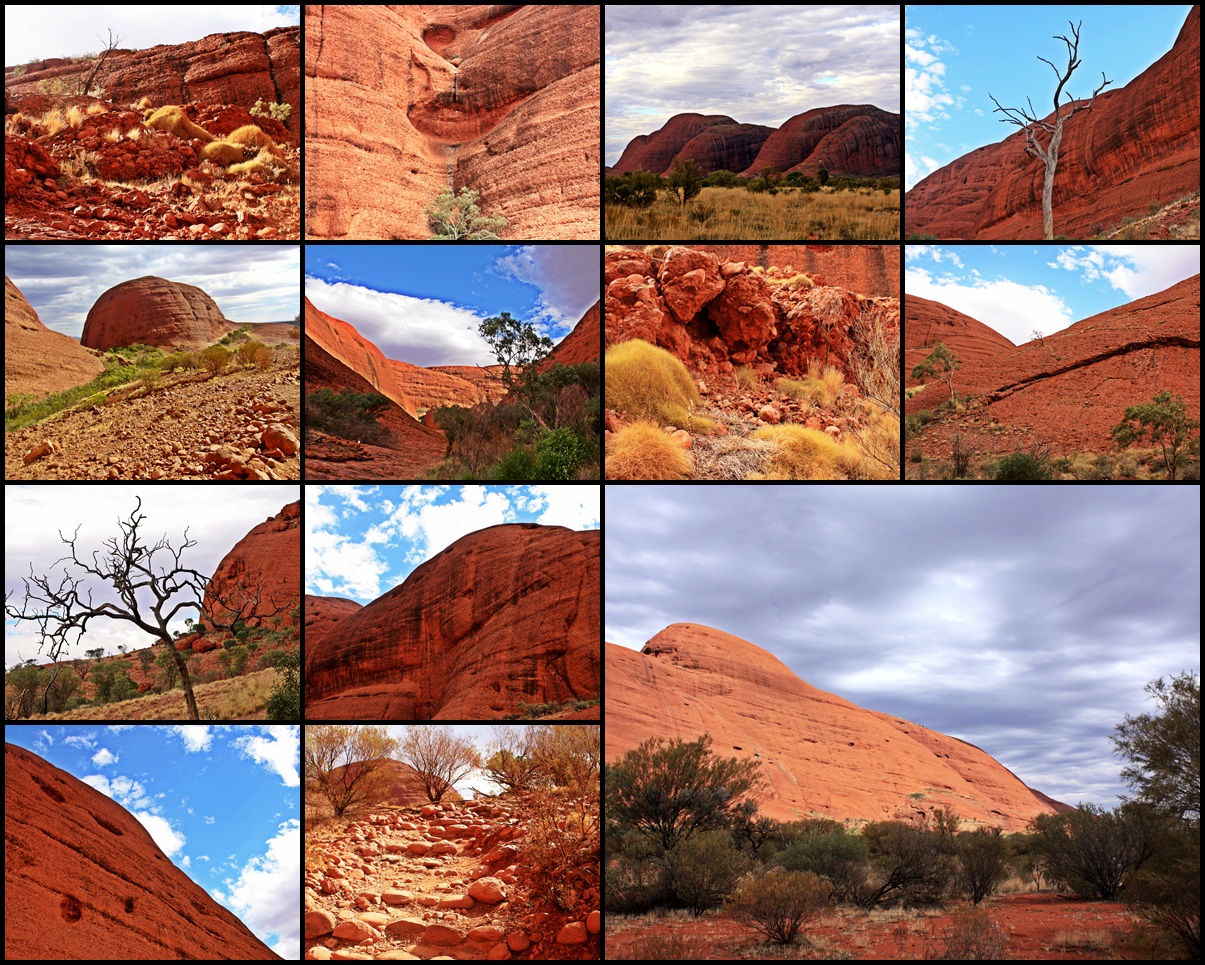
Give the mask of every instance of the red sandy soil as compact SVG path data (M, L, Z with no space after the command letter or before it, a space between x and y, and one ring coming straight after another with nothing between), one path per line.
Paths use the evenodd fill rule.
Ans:
M786 947L763 944L761 936L719 912L711 912L697 919L688 916L642 917L612 916L606 920L606 958L611 959L639 958L645 953L634 951L638 944L655 937L665 941L675 937L682 942L681 958L720 960L743 959L795 959L800 958L874 960L938 958L945 947L944 936L957 914L972 906L961 902L942 911L864 911L838 907L825 913L808 932L812 947ZM1088 901L1051 893L1020 893L989 898L979 905L1007 935L1005 958L1037 960L1094 960L1135 957L1130 937L1138 920L1123 903L1108 901Z

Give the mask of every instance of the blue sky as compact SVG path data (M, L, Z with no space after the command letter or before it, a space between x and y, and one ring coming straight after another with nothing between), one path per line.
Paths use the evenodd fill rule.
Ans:
M444 364L483 365L496 362L487 344L476 331L480 322L505 310L558 343L600 298L599 246L595 245L419 245L400 246L374 245L306 245L305 294L318 309L353 326L389 358L424 366Z
M1200 271L1200 248L1195 245L909 245L905 249L904 292L940 302L990 326L1018 345L1031 340L1034 328L1047 336L1085 318L1166 289Z
M1068 23L1081 24L1078 55L1081 62L1064 91L1085 99L1100 85L1102 70L1111 82L1105 92L1123 87L1170 50L1191 9L1190 5L1029 6L1021 5L906 5L905 10L905 185L908 189L931 172L978 147L1003 140L1019 128L1001 122L988 93L1006 107L1026 107L1028 97L1041 118L1051 112L1057 82L1051 66L1036 59L1043 56L1061 70L1067 66L1067 47L1056 36L1073 38Z
M102 294L122 282L150 275L199 287L212 297L225 317L236 323L290 321L301 311L301 298L297 290L300 255L300 245L142 245L138 244L56 245L9 244L5 246L5 272L33 307L44 325L78 340L89 311Z
M522 486L436 485L391 486L309 486L305 487L305 593L348 598L366 605L402 582L413 569L466 534L502 523L533 522L579 530L596 529L600 527L599 486Z
M182 725L11 725L5 727L5 740L35 753L117 801L144 825L162 851L187 875L236 915L263 941L286 959L300 958L298 901L301 841L300 812L299 727L292 725Z
M899 6L761 5L638 5L607 5L605 11L605 163L612 166L633 137L654 132L676 113L724 114L739 122L779 127L790 118L811 109L842 104L870 104L894 113L900 112Z
M300 6L236 5L186 5L96 6L86 8L89 15L80 16L84 9L79 6L37 5L9 5L5 4L5 65L13 66L39 59L96 53L104 48L109 29L121 39L120 48L142 50L156 45L185 43L218 32L249 31L263 33L272 28L300 24Z

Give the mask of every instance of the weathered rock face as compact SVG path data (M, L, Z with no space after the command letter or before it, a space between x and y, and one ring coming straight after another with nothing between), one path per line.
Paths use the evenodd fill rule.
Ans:
M805 272L818 284L844 288L870 296L900 298L900 248L896 245L843 244L839 245L791 245L765 244L724 245L706 245L707 250L722 261L741 261L764 268L775 267Z
M786 122L765 141L755 159L746 169L737 169L745 177L754 177L767 165L784 174L795 171L815 177L822 167L833 175L842 174L860 177L881 177L898 176L901 172L901 120L899 114L890 113L872 105L839 105L832 107L815 109L793 117Z
M1056 233L1076 238L1093 237L1121 224L1127 216L1146 216L1152 203L1164 204L1200 189L1200 7L1194 5L1172 49L1128 85L1098 95L1091 111L1079 113L1065 123L1052 197ZM981 147L931 174L905 194L907 231L949 239L1040 239L1042 235L1042 197L1044 166L1024 152L1024 132L1019 130L999 143Z
M172 864L140 823L119 804L41 758L15 745L5 744L5 959L14 960L94 959L98 956L126 960L208 959L213 960L280 960L245 925Z
M839 819L915 819L939 806L947 806L965 819L1011 831L1022 831L1030 819L1059 809L979 748L889 715L864 709L809 685L768 652L730 634L695 624L674 624L652 638L640 652L606 644L607 704L605 759L613 762L651 736L692 741L707 733L718 756L758 759L769 790L758 799L761 813L780 821L818 815Z
M200 288L150 275L116 285L101 295L88 313L81 338L83 346L104 350L139 343L166 349L179 348L193 350L205 348L236 327L225 318L214 300Z
M672 116L664 126L651 134L638 136L629 143L618 160L608 173L622 174L641 169L661 175L671 170L674 157L694 138L713 126L735 126L738 122L725 115L704 115L689 113Z
M304 601L304 624L307 644L312 646L316 641L338 622L362 608L362 604L348 599L306 594Z
M774 128L762 125L744 124L727 124L708 127L690 140L675 157L682 160L695 160L705 174L720 170L736 172L742 171L752 163L764 143L774 132Z
M432 409L448 405L470 408L481 402L496 402L505 397L505 389L499 380L483 377L467 378L458 373L432 368L427 368L396 360L388 360L394 380L419 409Z
M306 161L307 232L319 238L425 238L431 236L423 209L447 184L479 190L483 213L507 217L506 238L598 238L599 230L600 9L595 5L495 5L331 6L306 6ZM344 176L349 169L360 173L353 181Z
M40 320L36 312L13 282L5 275L5 397L13 393L38 395L57 392L88 382L103 370L103 363L71 337L49 330Z
M606 344L638 338L664 348L682 360L693 375L707 377L730 372L735 365L767 364L767 373L796 376L804 375L813 360L851 373L851 363L870 324L880 320L891 338L899 332L899 306L896 298L871 298L823 283L819 277L806 287L787 284L797 271L794 267L755 272L744 262L721 261L708 245L695 248L675 246L655 255L633 250L612 250L604 258Z
M601 357L601 338L600 303L596 302L583 316L574 328L553 350L550 355L551 361L564 365L574 365L590 362L597 362Z
M248 32L216 33L191 43L157 46L136 51L116 49L105 59L94 81L112 103L132 103L146 96L156 106L197 102L252 108L256 102L290 104L293 109L285 123L294 144L299 140L301 128L300 67L300 26L277 28L262 34ZM39 84L58 79L76 89L76 78L91 72L94 61L73 62L58 59L30 64L20 79L6 78L6 89L18 96L39 93Z
M598 697L600 690L600 536L597 530L578 532L560 527L508 523L467 535L416 569L404 583L340 622L306 650L306 718L338 718L387 720L496 719L518 711L518 703L554 703Z
M281 608L282 626L299 626L299 621L289 612L300 604L302 598L300 564L301 554L300 501L284 506L281 512L254 527L223 559L212 576L210 590L206 592L205 611L221 616L224 601L247 613L247 623L254 625L265 622Z

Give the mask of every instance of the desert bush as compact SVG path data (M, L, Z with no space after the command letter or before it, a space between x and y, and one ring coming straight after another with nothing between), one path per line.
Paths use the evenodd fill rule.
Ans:
M605 474L608 479L647 480L686 479L691 471L691 458L659 426L646 422L636 422L622 429L613 435L605 461Z
M939 951L931 938L926 941L925 960L1000 960L1004 958L1008 942L1007 933L982 909L957 911L942 934L943 946Z
M1018 452L1003 457L996 462L995 469L995 479L1000 480L1009 480L1013 481L1028 480L1045 480L1050 479L1052 474L1048 461L1030 453Z
M245 365L257 364L257 355L261 350L266 351L269 361L271 360L271 350L264 344L254 339L250 339L240 345L235 352L235 356L240 364Z
M766 874L746 876L725 903L725 910L740 922L764 935L769 941L784 945L793 944L803 929L823 910L832 891L832 886L808 872L780 872L776 870Z
M388 429L378 424L377 419L389 406L389 399L378 393L358 393L350 389L337 393L326 387L310 393L306 396L305 411L305 422L307 427L317 429L342 438L374 442L382 442L388 438Z
M698 388L683 363L669 352L638 339L634 339L611 346L605 357L606 398L608 407L624 411L632 417L688 428L694 408L700 404Z
M1125 875L1153 854L1153 840L1150 826L1140 812L1121 808L1111 812L1089 804L1080 804L1076 810L1062 814L1037 816L1031 826L1034 832L1033 851L1045 860L1049 876L1064 883L1078 894L1111 899L1117 896Z
M871 874L850 889L850 897L858 905L868 908L898 900L910 905L923 905L938 903L949 888L953 872L952 838L934 831L914 827L898 822L869 822L860 832L868 843L871 860Z
M759 383L759 378L755 372L747 366L741 366L734 371L734 377L737 383L746 388L753 388Z
M205 370L215 374L222 372L226 367L231 357L231 352L223 346L215 345L207 348L201 353L200 358L202 366Z
M1009 874L1005 859L1005 843L1000 833L981 828L971 832L965 832L957 836L958 854L957 880L963 892L975 905L993 893L998 885Z
M641 209L650 207L657 200L657 191L662 185L662 180L658 175L640 169L618 176L605 177L604 190L605 203Z
M718 904L731 894L741 876L749 871L753 861L734 847L731 835L723 831L712 831L700 834L680 843L668 856L668 869L675 896L689 908L696 917Z
M96 702L105 703L130 699L137 693L137 687L128 675L124 660L113 660L96 664L89 673L96 689Z
M608 914L644 914L656 908L672 905L674 901L672 882L663 853L652 842L635 835L615 846L614 840L618 835L607 834L607 847L617 852L606 862L604 903Z
M809 871L832 883L835 901L844 901L858 883L864 879L867 871L869 852L868 842L859 836L849 835L842 830L821 834L804 834L779 854L777 860L789 871Z

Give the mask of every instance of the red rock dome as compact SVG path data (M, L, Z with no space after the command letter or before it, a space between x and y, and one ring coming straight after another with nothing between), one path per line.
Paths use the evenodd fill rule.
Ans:
M150 275L116 285L101 295L88 314L81 339L83 346L102 350L135 344L142 344L168 349L196 350L209 346L234 328L211 297L200 288Z

